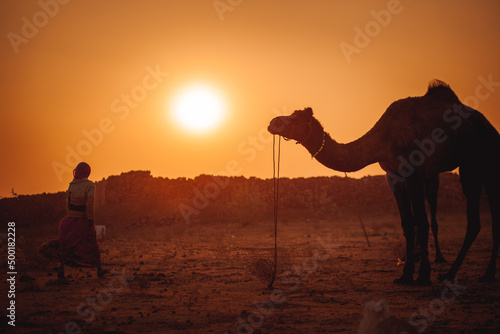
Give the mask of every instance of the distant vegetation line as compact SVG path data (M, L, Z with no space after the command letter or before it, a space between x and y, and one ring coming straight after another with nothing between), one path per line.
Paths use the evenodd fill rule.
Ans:
M131 171L96 182L96 214L97 224L107 224L121 226L127 226L140 224L159 225L182 223L203 223L231 221L251 222L271 218L273 214L273 180L254 178L201 175L193 179L182 178L172 179L151 176L150 171ZM332 177L282 178L280 182L280 217L285 218L334 219L354 214L376 215L397 214L397 208L384 176L371 176L348 180L343 177L333 176ZM65 214L65 192L47 194L27 195L0 199L0 218L1 222L14 221L21 227L42 226L46 224L56 227L58 222ZM438 210L442 212L464 204L464 198L461 192L458 175L450 173L441 174Z

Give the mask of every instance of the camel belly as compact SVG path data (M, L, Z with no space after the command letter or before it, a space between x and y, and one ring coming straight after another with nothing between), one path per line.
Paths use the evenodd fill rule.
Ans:
M448 145L439 145L440 143L435 143L426 142L425 145L416 145L413 150L408 150L400 154L396 157L383 161L379 162L381 168L388 173L400 176L405 179L415 175L428 176L456 169L460 164L460 152L454 150Z

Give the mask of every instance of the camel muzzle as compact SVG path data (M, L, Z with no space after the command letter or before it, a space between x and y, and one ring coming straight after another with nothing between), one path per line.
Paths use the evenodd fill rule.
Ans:
M268 130L271 134L276 135L281 135L281 133L285 128L285 123L282 118L284 117L282 116L278 116L280 117L277 117L272 120L271 121L268 127Z

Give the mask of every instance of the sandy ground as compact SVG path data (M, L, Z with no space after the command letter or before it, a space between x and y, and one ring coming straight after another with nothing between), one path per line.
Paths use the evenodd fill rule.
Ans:
M14 330L2 323L2 332L30 333L304 333L355 333L362 319L365 302L385 300L392 317L413 325L396 329L393 333L498 333L500 326L500 283L480 284L477 279L484 273L491 249L491 223L486 216L480 234L459 272L457 281L446 284L437 282L437 275L448 270L450 263L433 264L432 287L397 286L392 283L403 271L397 260L403 249L399 217L391 216L375 219L363 218L369 234L370 248L366 242L357 217L340 221L280 221L278 231L279 259L278 277L271 290L267 286L265 266L256 266L259 259L273 260L274 243L272 221L252 224L217 223L207 226L156 229L151 235L141 231L128 231L100 242L103 264L114 273L98 279L94 269L67 268L68 285L57 285L54 264L31 263L28 255L19 271L16 298L16 326ZM465 215L439 215L443 255L449 261L454 260L465 234ZM430 241L430 257L434 258L434 242ZM4 280L3 291L7 289Z

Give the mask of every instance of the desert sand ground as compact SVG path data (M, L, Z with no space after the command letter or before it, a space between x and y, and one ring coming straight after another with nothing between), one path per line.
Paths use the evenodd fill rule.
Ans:
M357 217L331 221L308 221L280 220L278 228L278 275L272 289L268 288L265 266L255 266L259 259L273 260L274 240L272 220L252 223L228 222L192 226L186 225L157 228L153 231L135 230L109 232L107 238L100 242L103 264L113 273L98 279L94 269L67 268L68 285L56 284L56 265L37 257L34 250L42 237L26 235L17 244L24 249L19 267L16 300L16 328L2 324L2 332L31 333L321 333L355 333L363 317L365 302L385 300L393 317L412 324L405 332L398 329L393 333L498 333L500 326L500 300L499 283L481 284L477 280L484 272L491 249L491 222L488 214L484 214L481 233L469 252L456 281L448 284L437 282L437 275L447 270L457 254L465 233L465 216L460 210L455 214L438 214L443 254L449 263L433 264L432 287L397 286L392 283L403 271L397 260L405 251L398 218L393 214L378 218L362 217L369 235L370 246L368 246ZM430 258L434 258L433 241L430 235Z

